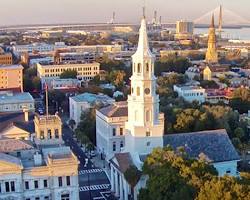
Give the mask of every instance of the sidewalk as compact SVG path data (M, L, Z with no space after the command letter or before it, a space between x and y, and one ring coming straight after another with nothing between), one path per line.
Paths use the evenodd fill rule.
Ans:
M93 163L95 167L100 168L104 170L110 182L111 171L110 167L107 161L106 160L102 160L101 157L100 153L99 155L98 153L97 156L93 157L91 160Z

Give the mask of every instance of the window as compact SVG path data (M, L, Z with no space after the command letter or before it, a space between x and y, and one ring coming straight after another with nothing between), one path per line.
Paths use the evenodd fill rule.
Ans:
M120 144L120 148L123 148L124 146L123 141L121 141Z
M150 146L150 142L146 142L148 143L145 145Z
M140 96L140 87L137 87L137 96Z
M137 73L141 73L141 65L142 64L138 63L137 68Z
M38 181L36 179L34 182L34 188L37 189L38 187Z
M15 190L15 182L13 181L9 182L11 183L11 191L14 192Z
M67 186L70 186L70 176L66 176L66 182Z
M120 128L120 135L123 135L123 128Z
M146 131L146 137L149 137L150 135L150 131Z
M25 200L30 200L30 198L26 198Z
M113 151L116 151L116 142L113 142Z
M48 187L48 183L47 180L45 180L43 181L44 185L44 188L47 188Z
M1 182L0 185L0 194L2 191L1 186Z
M61 196L61 200L70 200L70 198L69 194L62 194Z
M116 129L114 127L113 129L112 133L113 131L113 136L116 136Z
M25 181L25 189L28 190L29 188L29 181Z
M45 196L44 199L45 200L49 200L49 196Z
M146 63L146 72L149 72L149 63Z
M229 174L231 173L231 170L227 170L226 173Z
M21 152L18 151L17 153L17 157L21 157Z
M40 197L36 197L35 200L40 200Z
M43 140L44 138L44 131L42 129L40 132L40 139Z
M58 177L58 183L59 187L62 187L62 177Z
M55 129L55 138L58 139L59 137L59 130L57 129Z
M51 129L48 129L48 139L52 139Z
M5 182L5 190L6 192L10 192L10 187L9 182Z

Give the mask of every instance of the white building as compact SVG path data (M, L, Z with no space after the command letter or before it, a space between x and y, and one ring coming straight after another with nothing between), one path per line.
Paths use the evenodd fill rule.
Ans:
M24 108L27 108L32 111L32 110L36 109L35 108L34 104L35 102L33 98L30 94L30 93L25 92L23 93L15 93L7 91L0 93L0 112L16 112L23 111Z
M70 120L71 119L73 119L76 123L77 125L80 121L81 113L89 109L94 107L94 106L99 104L105 106L109 105L115 102L116 101L112 98L106 95L102 94L98 94L98 95L90 93L85 93L78 95L69 98Z
M192 80L197 77L200 78L200 69L196 66L191 66L193 67L189 67L185 72L185 76L186 74L190 80Z
M185 100L189 102L198 101L200 103L204 103L205 101L206 96L205 89L199 86L179 85L174 85L174 91L178 93L178 96L183 98Z
M38 151L30 150L20 150L21 154L17 157L6 153L0 153L0 199L33 200L60 200L79 199L78 172L78 160L68 147L63 147L59 148L54 148L44 149L40 154ZM26 154L25 151L29 151Z
M67 47L64 42L57 42L54 44L39 43L35 43L26 45L17 45L13 46L13 52L17 55L21 55L19 54L24 53L26 52L31 53L35 51L42 52L48 52L53 51L57 49L67 48L65 47Z
M112 105L103 108L99 110L96 110L96 135L97 151L104 156L107 161L111 159L114 155L116 153L118 153L122 151L125 143L125 122L127 121L128 117L128 111L127 102L117 102Z
M62 79L59 78L55 79L46 79L45 81L48 87L48 89L56 90L60 90L76 88L81 85L80 84L80 83L78 79L70 79L72 78L66 79ZM44 89L45 84L43 84L42 87Z

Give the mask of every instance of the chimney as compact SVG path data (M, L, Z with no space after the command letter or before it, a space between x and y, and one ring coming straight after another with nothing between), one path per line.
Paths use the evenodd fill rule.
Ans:
M23 108L24 116L25 122L28 122L29 120L29 112L28 108L24 107L26 108Z
M34 162L35 166L41 166L42 164L42 158L41 153L40 155L37 151L34 155Z

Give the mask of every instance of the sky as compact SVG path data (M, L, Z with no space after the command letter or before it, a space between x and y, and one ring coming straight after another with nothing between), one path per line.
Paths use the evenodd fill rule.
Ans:
M116 22L125 22L134 23L139 21L142 14L143 0L0 0L0 26L9 25L32 24L70 23L77 23L108 22L111 18L113 10L116 12ZM162 22L173 22L180 19L193 20L212 10L221 4L228 9L250 20L250 15L249 11L250 5L250 0L146 0L146 11L148 20L152 18L154 10L157 10L162 17Z

